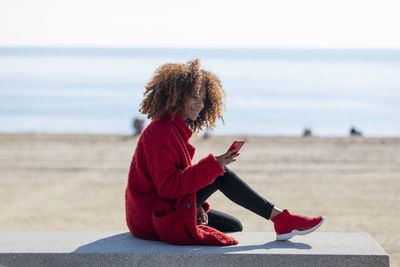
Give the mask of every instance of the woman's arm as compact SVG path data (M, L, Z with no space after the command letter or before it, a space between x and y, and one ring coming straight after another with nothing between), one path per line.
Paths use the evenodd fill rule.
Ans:
M180 169L181 161L185 159L184 151L182 147L182 143L174 133L168 133L162 138L153 139L145 145L145 155L151 178L160 196L164 198L176 198L186 194L195 192L201 188L211 183L217 177L225 172L216 159L211 153L196 164L190 165L184 169Z

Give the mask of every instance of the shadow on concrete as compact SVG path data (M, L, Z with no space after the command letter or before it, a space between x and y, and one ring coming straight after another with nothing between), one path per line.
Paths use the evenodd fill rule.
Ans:
M104 238L79 247L72 253L84 253L82 254L91 253L101 253L122 254L131 253L150 254L155 253L159 254L172 253L185 253L208 254L218 254L231 253L243 251L280 249L290 249L303 250L313 248L309 245L304 243L287 241L272 241L264 244L252 245L238 245L225 247L213 246L197 246L199 245L181 246L168 244L164 242L145 240L133 237L129 232L119 234Z
M299 242L285 241L272 241L265 244L265 246L266 249L272 249L276 248L281 249L299 249L303 250L306 249L310 249L313 247L308 244L303 243Z
M302 250L309 249L313 247L305 243L286 241L272 241L264 244L254 245L240 245L224 247L212 247L213 253L231 253L245 251L263 250L280 249L291 249ZM202 253L210 253L207 250L211 247L197 246L187 249L191 252Z
M236 246L228 247L221 247L224 249L229 250L225 252L229 252L241 251L250 250L257 250L262 249L260 250L281 249L291 249L302 250L309 249L313 248L309 245L304 243L299 242L285 241L272 241L261 245Z
M108 237L101 239L95 241L79 247L72 253L136 253L141 252L142 254L145 249L149 249L148 253L151 253L161 246L162 242L144 240L134 237L128 232L125 233L119 234Z

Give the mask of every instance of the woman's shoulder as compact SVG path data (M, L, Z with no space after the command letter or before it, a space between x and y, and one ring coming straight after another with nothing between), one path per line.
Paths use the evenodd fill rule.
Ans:
M174 135L173 126L172 122L164 118L163 118L159 120L155 120L150 123L143 132L142 135L145 139L151 138L149 139L157 138L155 139L162 138L167 138L172 135Z
M179 146L177 145L180 141L177 133L172 123L168 121L162 120L157 120L150 123L142 133L140 137L136 148L148 155L153 155L153 153L161 154L161 152L165 154L170 154L177 150Z

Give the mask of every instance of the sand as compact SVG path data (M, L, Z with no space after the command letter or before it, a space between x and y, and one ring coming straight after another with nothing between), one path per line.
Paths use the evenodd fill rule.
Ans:
M238 161L228 165L259 193L278 206L299 214L325 216L326 220L319 230L327 232L366 232L372 235L389 254L392 266L400 266L400 235L398 229L400 225L400 138L365 138L361 137L335 138L213 136L207 139L193 137L191 142L197 149L194 162L210 153L223 154L235 138L247 139ZM131 158L137 142L137 137L110 135L84 135L0 134L0 231L94 231L101 230L126 231L124 212L124 192ZM230 213L242 221L245 231L273 231L273 224L232 203L221 194L217 193L208 200L213 208Z

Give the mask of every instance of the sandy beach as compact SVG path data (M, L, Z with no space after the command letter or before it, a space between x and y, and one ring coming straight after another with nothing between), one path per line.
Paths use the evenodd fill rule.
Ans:
M327 232L368 232L389 253L392 266L400 266L400 236L398 228L400 219L400 146L400 138L372 138L354 137L350 138L217 136L206 139L194 136L191 142L197 149L193 163L210 153L217 155L224 153L234 139L247 139L238 161L228 165L262 195L279 207L288 209L294 213L309 215L324 215L326 220L319 230ZM131 159L138 137L114 135L12 134L0 134L0 231L95 231L99 230L126 231L124 208L124 191ZM245 231L273 231L273 224L232 203L218 192L209 201L212 208L230 213L242 221Z

